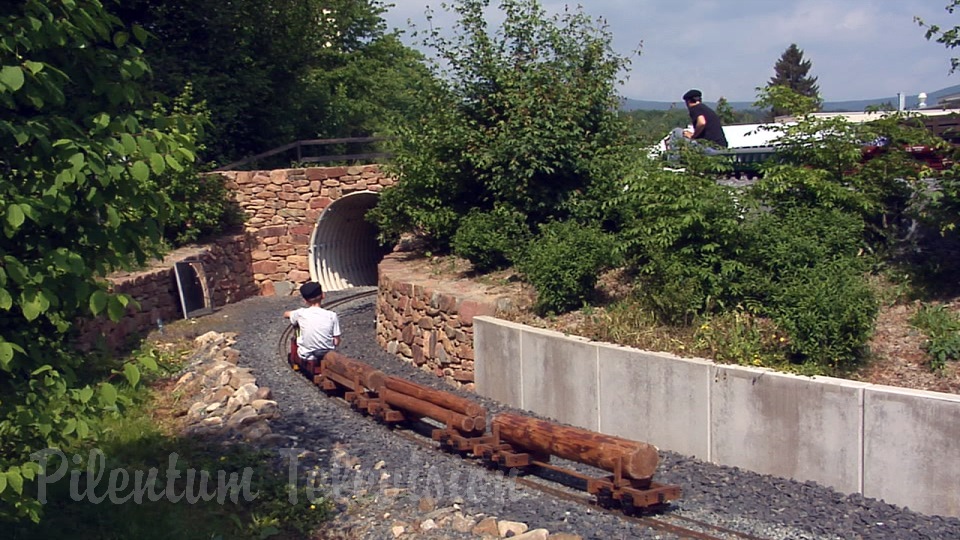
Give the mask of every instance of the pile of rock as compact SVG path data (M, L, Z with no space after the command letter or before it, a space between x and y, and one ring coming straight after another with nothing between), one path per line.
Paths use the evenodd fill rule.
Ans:
M181 431L185 435L237 439L249 442L270 442L274 437L268 421L280 417L279 408L269 388L258 386L251 369L238 366L239 353L230 346L234 344L236 334L209 332L195 339L195 348L185 374L180 377L173 389L174 395L189 396L192 404L179 412L185 417L185 424Z

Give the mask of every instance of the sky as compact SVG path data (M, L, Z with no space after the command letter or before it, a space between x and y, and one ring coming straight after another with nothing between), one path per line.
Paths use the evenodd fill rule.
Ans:
M925 30L914 21L914 16L949 29L960 24L960 11L952 15L946 11L947 0L582 0L583 11L599 23L605 23L613 38L613 49L620 55L632 59L628 78L620 90L623 97L641 100L679 102L684 92L692 87L702 90L705 102L714 102L721 96L730 101L755 101L757 87L765 86L774 73L774 64L793 42L812 64L809 74L817 78L824 101L860 100L927 93L960 84L960 72L949 74L951 56L960 56L960 48L951 50L924 37ZM390 0L394 4L384 16L389 27L410 31L409 22L419 29L427 29L426 6L434 9L434 26L451 30L458 20L435 0ZM575 9L577 2L540 0L548 15L560 13L567 5ZM492 24L503 19L498 0L492 0L488 16ZM411 47L415 42L409 36L405 40Z

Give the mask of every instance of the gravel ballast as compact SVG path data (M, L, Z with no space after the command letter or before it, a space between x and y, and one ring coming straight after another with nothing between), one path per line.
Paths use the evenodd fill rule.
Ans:
M353 411L323 393L303 377L289 369L279 347L280 337L287 325L282 312L303 305L298 296L253 298L218 309L214 314L182 323L198 334L209 331L238 333L234 347L240 354L239 365L252 368L258 384L270 388L283 416L270 422L274 433L287 435L294 454L303 456L303 467L318 466L321 476L340 512L332 527L344 538L427 538L476 539L471 526L490 516L549 530L551 534L567 533L586 538L674 538L673 536L521 486L497 471L491 471L456 456L424 448L393 433L391 429ZM960 538L960 519L928 516L858 495L845 495L811 482L804 483L716 465L662 450L656 482L681 485L684 496L673 503L664 517L685 516L767 539L937 539ZM466 396L486 406L490 417L508 407L460 390L380 349L376 343L374 297L370 296L337 307L344 339L339 351L390 374ZM327 294L328 302L360 291L355 290Z

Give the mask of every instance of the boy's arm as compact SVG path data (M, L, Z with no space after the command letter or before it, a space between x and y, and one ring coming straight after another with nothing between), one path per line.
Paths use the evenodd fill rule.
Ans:
M334 336L333 339L334 347L336 348L340 346L341 340L341 336Z

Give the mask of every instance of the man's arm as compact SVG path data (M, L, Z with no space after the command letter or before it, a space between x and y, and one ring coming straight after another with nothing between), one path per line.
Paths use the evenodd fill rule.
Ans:
M707 125L707 121L704 115L698 115L696 121L695 128L691 138L695 139L701 135L705 129Z
M704 115L698 115L694 124L694 130L692 131L687 129L683 130L683 137L690 139L695 139L705 130L707 123L706 119Z
M341 336L334 336L333 339L334 347L336 348L340 346L341 340Z

